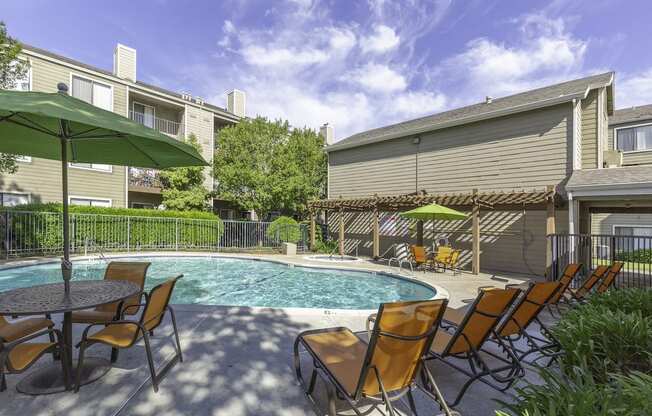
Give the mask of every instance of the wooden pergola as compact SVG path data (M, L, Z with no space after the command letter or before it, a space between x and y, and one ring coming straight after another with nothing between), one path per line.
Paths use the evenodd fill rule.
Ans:
M372 212L372 256L377 259L380 255L379 217L381 212L400 212L428 204L435 203L445 206L470 209L472 221L472 272L477 275L480 270L480 208L495 209L501 207L505 208L517 206L522 207L535 205L546 206L546 234L555 234L555 186L548 186L544 189L522 190L506 192L481 192L476 189L469 193L454 193L428 194L424 192L412 194L367 197L361 198L344 198L317 200L309 202L308 206L311 215L310 234L310 247L315 248L316 215L318 211L339 212L339 255L344 255L344 242L345 230L343 212ZM547 268L551 267L552 259L548 257L546 261ZM417 229L422 233L422 226ZM547 250L549 256L551 251Z

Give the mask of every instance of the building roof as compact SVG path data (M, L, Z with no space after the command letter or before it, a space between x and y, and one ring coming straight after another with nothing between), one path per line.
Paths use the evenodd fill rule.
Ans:
M78 61L52 52L47 50L23 43L22 45L24 50L31 51L66 63L84 68L90 71L97 72L116 79L122 82L132 83L131 81L120 78L117 77L113 72ZM156 86L137 80L134 84L143 88L153 90L159 93L185 101L180 93ZM241 118L222 107L221 107L205 102L201 106L220 114L237 120ZM193 104L200 105L194 101Z
M484 102L391 125L366 131L353 135L327 147L327 151L339 150L406 136L423 133L435 130L530 110L554 105L570 101L577 98L585 98L591 89L602 87L608 87L608 99L609 113L613 112L613 86L614 72L600 74L540 88L501 98L492 99L490 103Z
M571 176L565 187L570 191L579 190L588 188L611 187L621 187L624 185L652 185L652 164L645 166L636 166L596 169L589 169L575 170Z
M652 120L652 104L648 105L638 106L616 110L613 115L609 120L609 125L614 125L633 122L642 121Z

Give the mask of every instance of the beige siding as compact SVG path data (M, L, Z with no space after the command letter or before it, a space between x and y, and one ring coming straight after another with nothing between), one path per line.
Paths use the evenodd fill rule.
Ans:
M186 125L186 136L193 134L196 136L201 147L201 154L207 161L211 161L213 154L213 147L214 139L213 132L214 126L213 113L205 110L188 105L186 105L186 111L184 114L184 121ZM204 185L207 189L212 190L213 184L210 167L205 169L205 178Z
M597 154L598 150L598 110L597 101L598 90L592 90L588 95L586 99L582 100L582 118L581 122L582 126L582 169L597 168L598 160Z
M517 210L481 210L481 270L485 272L495 271L519 273L529 275L542 275L545 269L546 249L545 224L546 211L534 209L525 211ZM462 249L461 265L463 269L471 270L471 221L457 221L425 222L424 227L424 244L431 248L433 238L447 237L453 247ZM393 245L396 245L399 256L406 256L405 244L416 244L416 231L415 222L400 217L391 213L382 213L380 223L380 254L386 253L385 258L394 257ZM371 214L345 213L345 245L347 252L362 255L372 255L371 227ZM568 212L559 210L557 214L557 222L558 232L564 232ZM329 216L329 229L337 236L339 218L338 213Z
M33 158L31 163L19 163L19 168L17 174L3 174L0 179L1 189L7 191L26 193L30 194L32 202L50 202L61 201L61 163L57 161ZM126 196L125 167L113 166L111 172L102 172L73 168L69 168L69 191L70 195L104 199L111 199L113 207L124 207L126 203ZM62 82L70 85L71 70L64 66L47 61L31 57L30 61L32 66L32 91L57 92L57 83ZM74 73L109 84L113 85L114 111L123 115L127 115L126 89L123 85L110 83L103 79L86 74L75 70Z
M633 165L652 164L652 150L650 151L636 152L624 153L623 158L623 165ZM635 125L642 124L641 122L635 122L631 123L627 123L615 126L610 126L608 132L608 149L615 149L614 134L614 128L626 127Z
M648 226L652 227L652 213L629 214L625 213L595 213L591 215L591 232L594 234L613 234L613 227L618 225L623 226Z
M329 153L329 194L330 198L393 194L401 194L424 190L430 193L445 192L465 192L475 188L485 191L540 187L560 183L569 171L569 121L572 106L560 105L553 107L442 130L422 135L420 144L414 144L412 136Z

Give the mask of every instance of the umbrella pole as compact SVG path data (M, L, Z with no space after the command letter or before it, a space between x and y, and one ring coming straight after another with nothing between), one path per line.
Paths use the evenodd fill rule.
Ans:
M66 138L67 130L67 126L62 122L61 152L62 174L62 193L63 215L63 249L64 255L61 266L64 283L65 293L70 294L70 282L72 274L72 264L70 261L70 238L69 227L68 174L67 140Z

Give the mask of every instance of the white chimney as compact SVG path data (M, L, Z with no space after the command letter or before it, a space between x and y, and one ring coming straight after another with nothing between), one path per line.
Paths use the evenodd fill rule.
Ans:
M485 99L485 103L488 104L492 103L493 99L493 97L491 96L486 96Z
M334 141L334 130L332 126L331 126L327 123L326 123L320 127L320 134L324 139L327 146L333 145Z
M113 74L120 78L129 80L136 83L136 69L137 55L136 50L118 43L114 51Z
M240 117L245 117L245 108L246 96L244 92L236 89L231 90L233 91L228 92L227 97L227 111L228 111Z

